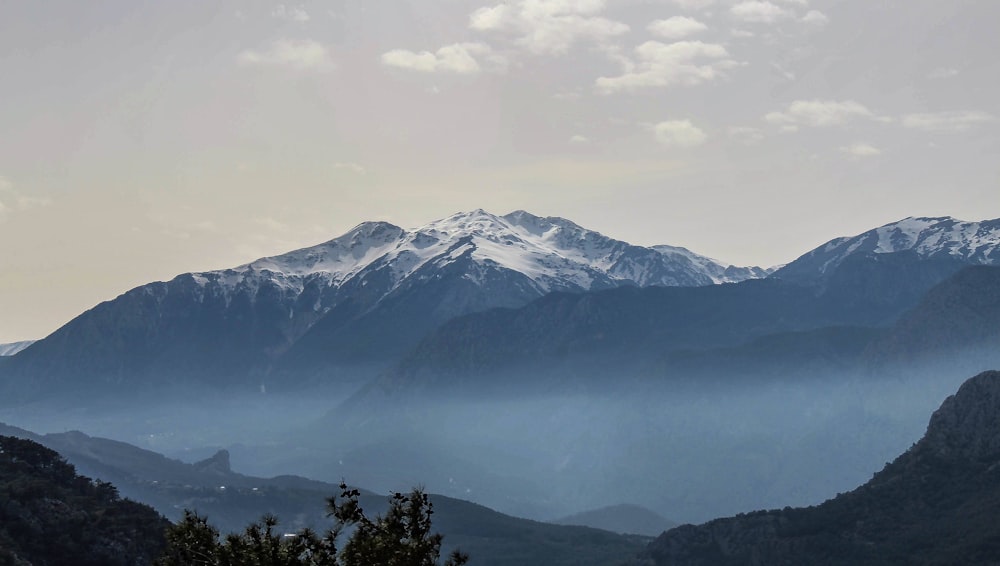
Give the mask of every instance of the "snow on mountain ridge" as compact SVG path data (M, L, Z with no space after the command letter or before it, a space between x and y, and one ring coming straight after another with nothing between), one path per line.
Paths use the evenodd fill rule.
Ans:
M852 237L842 237L834 239L804 255L788 265L779 275L788 278L800 278L811 272L821 275L831 272L849 256L861 253L881 254L911 251L924 258L949 257L971 264L994 265L1000 264L1000 219L968 222L949 217L909 217L873 229Z
M1000 220L990 220L979 222L968 222L949 217L910 217L879 227L834 245L830 251L835 251L847 244L846 250L839 250L838 257L857 251L876 253L890 253L912 250L922 256L948 255L968 261L990 265L1000 263Z
M0 344L0 356L12 356L25 349L36 342L35 340L28 340L26 341L22 341L10 343Z
M432 260L440 268L470 253L473 262L512 270L528 277L541 293L557 290L586 290L623 284L646 285L704 285L767 275L762 271L724 276L726 266L682 248L645 248L610 238L559 217L539 217L520 210L501 217L478 209L467 212L460 212L413 230L406 230L385 222L367 222L328 242L275 256L267 257L230 269L190 274L203 290L211 281L216 291L244 289L255 296L262 282L269 282L291 297L301 294L309 284L325 287L339 286L370 269L389 267L394 288Z

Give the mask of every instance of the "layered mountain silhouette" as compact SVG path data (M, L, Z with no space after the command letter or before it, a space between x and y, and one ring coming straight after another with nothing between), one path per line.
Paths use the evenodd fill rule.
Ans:
M389 364L415 345L424 334L453 317L496 307L518 307L553 291L579 292L617 287L662 285L697 286L767 275L760 268L736 268L675 247L646 248L614 240L560 218L542 218L520 211L501 217L479 210L454 215L410 232L384 222L368 222L329 242L225 270L180 275L170 281L141 286L87 311L6 362L8 382L17 385L23 396L46 396L53 387L143 388L195 383L237 387L294 386L311 379L325 381L358 379Z
M963 369L987 367L1000 358L995 347L1000 333L1000 267L974 266L960 271L934 286L913 306L908 299L897 303L898 321L881 326L881 315L872 316L874 309L857 302L847 304L827 295L817 295L809 288L774 279L700 288L673 288L619 289L587 294L552 294L518 309L499 309L457 318L429 335L399 366L376 380L365 392L369 397L401 390L445 391L471 383L491 382L488 376L504 375L502 382L509 385L511 376L522 376L537 387L540 374L555 380L567 375L581 379L610 372L662 379L739 375L743 376L859 372L878 374L893 368L905 370L945 356L953 364L966 357Z
M673 529L658 537L634 564L662 566L671 565L724 565L821 564L1000 564L1000 524L996 521L1000 508L1000 372L989 371L970 379L934 413L923 439L860 487L815 507L755 512L709 522L698 526L687 525Z
M57 460L56 450L79 469L97 478L114 483L124 495L152 506L171 519L178 520L184 508L196 510L225 532L238 532L267 512L276 515L284 532L295 532L307 527L320 532L332 526L332 520L326 516L325 500L340 492L337 485L291 476L262 478L245 475L231 470L228 452L223 450L204 460L188 464L125 443L74 432L42 435L0 424L0 445L6 437L23 438ZM640 550L650 537L624 536L593 528L549 524L512 517L463 500L433 494L435 530L445 535L446 550L458 547L474 556L477 563L499 566L564 565L597 565L613 563ZM361 503L372 514L383 512L387 506L385 496L362 490ZM162 531L166 522L147 507L127 502L159 520L152 525ZM162 548L162 532L156 532L160 546L154 550Z
M543 218L521 211L499 216L475 209L409 231L384 222L368 222L329 242L229 269L180 275L170 281L141 286L83 313L46 338L0 360L0 378L7 402L99 391L136 393L194 386L243 390L288 390L316 384L351 389L384 373L377 388L408 380L413 373L446 371L469 373L494 370L496 365L551 364L583 355L613 366L622 360L662 367L674 352L738 347L772 334L811 331L829 327L884 327L915 306L928 290L969 265L994 264L1000 256L1000 221L964 222L948 218L910 218L849 238L837 238L775 271L731 266L674 246L640 247L606 237L558 217ZM659 350L657 359L648 361L650 349Z

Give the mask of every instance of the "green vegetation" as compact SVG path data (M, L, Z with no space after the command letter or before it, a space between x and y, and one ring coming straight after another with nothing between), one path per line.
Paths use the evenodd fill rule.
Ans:
M0 435L0 565L71 564L82 566L148 565L165 547L164 531L170 523L149 507L132 501L121 499L113 485L77 475L75 469L57 453L32 441Z
M275 531L277 519L270 515L247 527L242 533L230 535L221 540L218 530L197 514L186 511L184 519L167 531L168 550L159 562L160 566L237 566L241 565L282 566L437 566L443 535L431 533L431 518L433 507L427 494L417 488L407 495L396 493L389 497L389 511L372 519L366 516L359 502L360 492L341 483L341 496L327 499L329 515L335 518L336 526L321 537L307 528L294 535L282 535ZM459 566L467 562L468 556L454 550L443 566ZM343 548L338 550L337 542L340 534L348 529L352 532Z

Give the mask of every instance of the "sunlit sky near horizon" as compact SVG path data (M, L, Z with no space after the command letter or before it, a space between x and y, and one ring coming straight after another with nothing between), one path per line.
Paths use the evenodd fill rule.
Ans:
M386 220L410 229L461 210L483 208L500 215L517 209L567 218L606 235L641 245L672 244L743 266L782 264L828 240L910 216L954 216L968 221L1000 217L1000 4L991 0L535 0L309 1L303 2L10 0L0 7L0 343L42 337L77 314L136 285L190 271L223 268L330 239L366 220Z

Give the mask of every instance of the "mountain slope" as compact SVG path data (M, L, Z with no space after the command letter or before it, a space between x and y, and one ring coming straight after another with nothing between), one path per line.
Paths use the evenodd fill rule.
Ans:
M1000 263L1000 219L972 222L963 221L948 217L910 217L868 231L853 237L842 237L834 239L802 256L774 272L774 276L793 282L817 284L822 282L850 257L912 252L915 258L924 259L952 260L955 264L972 265L992 265Z
M0 357L12 356L25 349L36 341L30 340L28 341L22 341L4 344L0 344Z
M0 563L20 565L41 564L70 564L102 566L151 564L165 546L164 532L169 523L151 508L119 497L114 487L79 475L59 454L32 441L8 436L0 436Z
M478 210L457 214L410 231L382 222L368 222L329 242L225 270L183 274L170 281L146 284L89 310L4 364L11 378L29 396L59 386L117 388L124 384L140 388L197 382L255 388L262 384L291 387L306 378L329 381L336 371L356 365L375 372L412 347L428 331L452 317L493 307L515 307L553 291L584 291L626 286L677 285L709 285L721 279L762 276L763 271L727 267L692 253L666 252L616 241L560 218L542 218L520 211L500 217Z
M651 544L636 564L650 565L883 564L1000 564L1000 525L994 519L1000 511L1000 377L1000 372L989 371L970 379L934 413L923 439L859 488L814 507L757 512L714 521L698 526L687 525L666 532Z
M976 266L967 268L932 289L915 308L905 314L892 329L869 346L866 353L867 362L877 371L883 371L890 366L907 368L932 362L939 364L994 367L1000 362L1000 266Z
M228 452L221 451L212 457L190 465L120 442L89 436L79 432L39 435L0 424L0 433L32 439L62 453L79 467L105 480L113 480L126 495L150 504L175 520L184 508L196 509L224 531L239 531L265 513L275 514L281 520L280 529L291 532L306 527L321 530L332 526L325 510L325 498L340 492L336 485L290 476L265 479L240 474L230 469ZM623 536L591 528L553 525L511 517L473 503L433 494L434 530L445 535L446 552L457 546L472 556L475 564L502 566L529 565L598 565L618 562L639 550L648 538ZM385 512L386 498L364 490L360 502L369 512Z
M591 527L619 533L630 533L651 536L655 536L664 531L677 526L677 524L648 509L638 505L626 504L619 504L574 514L550 522L561 525L578 525Z

